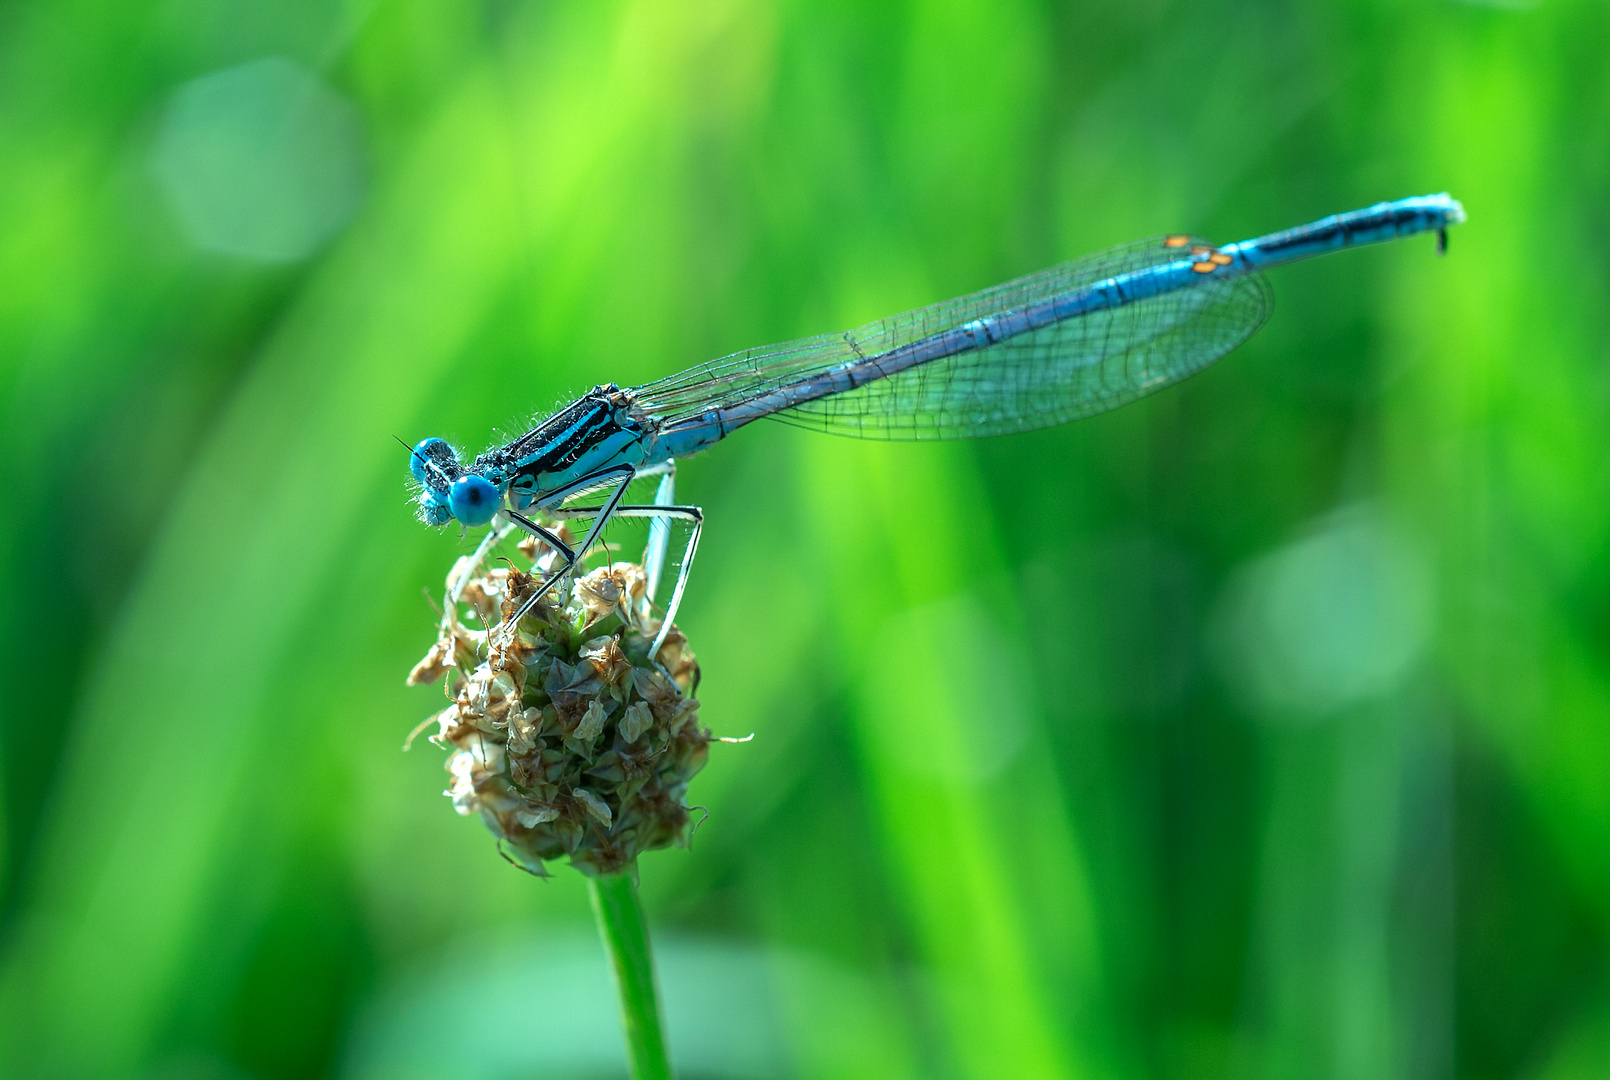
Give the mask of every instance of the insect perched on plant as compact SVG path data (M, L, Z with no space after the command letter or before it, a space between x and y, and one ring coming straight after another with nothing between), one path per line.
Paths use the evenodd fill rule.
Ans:
M954 439L1030 430L1104 412L1178 381L1231 351L1259 328L1269 311L1270 289L1260 270L1347 247L1435 231L1442 252L1448 226L1465 220L1461 205L1445 194L1400 199L1221 248L1182 234L1124 245L997 286L847 331L743 351L640 387L598 386L522 435L463 464L457 452L441 438L426 438L412 449L411 472L419 484L419 517L428 524L484 525L498 515L557 551L565 566L528 600L522 613L569 573L611 520L624 517L652 518L647 564L650 598L656 593L671 521L690 525L687 545L652 656L672 624L696 551L703 519L700 508L674 503L674 459L705 449L751 421L767 417L838 434L884 439ZM561 519L593 519L584 541L573 547L532 519L537 512ZM639 505L622 502L633 479L661 477L653 503ZM575 501L602 492L598 505L578 506Z

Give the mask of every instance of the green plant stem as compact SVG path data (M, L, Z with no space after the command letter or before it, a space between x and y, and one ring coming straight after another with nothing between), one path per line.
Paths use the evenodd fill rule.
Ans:
M608 952L619 998L632 1080L670 1080L672 1074L663 1036L653 964L644 917L632 875L627 873L589 878L590 895L600 931Z

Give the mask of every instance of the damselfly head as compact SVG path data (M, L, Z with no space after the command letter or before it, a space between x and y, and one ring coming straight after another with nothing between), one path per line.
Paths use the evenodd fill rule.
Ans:
M501 495L496 486L478 473L465 471L455 450L443 439L429 436L411 449L410 471L422 488L418 500L420 519L429 525L443 525L454 518L469 526L479 526L488 522L499 507Z

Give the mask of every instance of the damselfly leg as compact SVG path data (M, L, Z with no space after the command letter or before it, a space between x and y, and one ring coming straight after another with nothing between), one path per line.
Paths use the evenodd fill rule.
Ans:
M669 520L657 517L650 521L648 538L645 548L643 563L647 580L647 596L651 603L655 600L662 573L669 540ZM654 496L653 505L661 507L675 505L675 461L669 458L664 464L665 471Z
M517 511L506 507L502 512L514 523L534 537L552 546L564 563L563 567L544 581L505 624L511 637L520 620L558 583L568 578L580 557L585 555L614 514L628 487L637 474L637 470L627 464L597 471L549 493L535 505L553 514L564 500L614 485L604 505L596 508L597 516L584 541L573 550L564 544L551 532Z
M667 535L672 521L684 521L690 524L689 539L679 568L676 582L659 631L650 649L649 656L657 656L671 627L682 597L691 567L695 557L703 523L702 508L690 505L616 505L610 515L611 518L621 517L648 518L651 524L661 523ZM602 514L604 507L568 507L553 511L557 518L581 518ZM647 594L651 600L655 596L652 578Z

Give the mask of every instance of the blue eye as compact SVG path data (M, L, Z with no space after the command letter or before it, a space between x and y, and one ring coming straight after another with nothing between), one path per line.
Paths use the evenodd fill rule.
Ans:
M449 506L454 517L469 526L479 526L489 521L498 508L500 496L496 487L480 475L471 473L460 477L452 484L448 494Z
M439 477L440 473L430 467L433 464L439 468L445 464L456 460L456 454L445 440L437 437L429 437L422 440L414 447L410 456L410 470L414 478L423 484L433 472Z
M446 495L435 491L426 491L418 500L419 510L418 517L427 525L438 526L446 524L452 517Z

